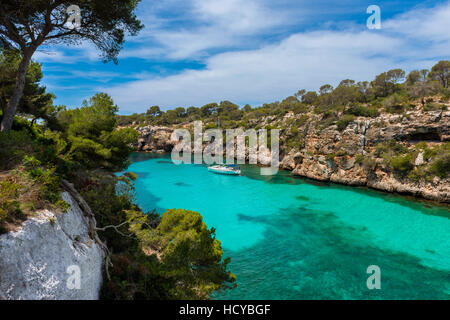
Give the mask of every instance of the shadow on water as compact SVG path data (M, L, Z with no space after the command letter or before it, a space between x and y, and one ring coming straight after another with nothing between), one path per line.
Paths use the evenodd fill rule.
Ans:
M148 159L166 159L164 160L170 159L170 154L164 154L150 153L140 152L136 152L131 155L130 160L134 163L150 160ZM173 163L170 161L169 161L169 162Z
M312 202L310 198L299 195L297 207L286 208L275 214L259 216L253 216L243 213L238 214L238 221L257 224L265 226L262 240L254 245L238 252L225 249L224 257L231 256L230 270L237 275L238 286L235 290L218 292L213 297L220 299L450 299L450 280L447 272L422 265L420 259L411 255L386 249L381 249L373 245L372 236L365 227L353 227L341 223L332 212L313 211L306 206ZM434 206L415 202L411 203L405 198L362 188L357 188L328 183L314 183L319 187L335 188L362 193L388 201L392 201L428 214L438 211ZM267 183L300 185L311 182L307 179L293 176L288 171L282 171L276 176L259 176L259 166L241 166L244 175L252 179L262 180ZM169 208L158 207L162 199L154 195L145 186L144 179L137 179L136 186L139 191L138 197L143 206L150 211L154 208L161 214ZM365 272L370 265L378 265L381 269L381 290L368 290L366 284L369 275ZM135 154L139 162L156 158L167 160L168 155ZM187 187L182 181L173 183L181 187ZM423 248L430 254L436 254L431 248Z
M174 164L174 162L170 161L160 160L162 161L157 161L158 164Z
M143 182L144 180L138 178L134 183L136 190L140 190L139 191L137 196L139 201L138 202L142 204L141 207L146 209L146 212L151 212L155 209L157 213L161 214L165 212L168 208L164 208L157 205L162 200L161 198L156 196L149 191L148 190Z
M359 193L376 198L381 198L386 201L394 203L416 210L418 210L425 214L440 216L450 218L450 206L445 204L441 204L410 196L385 192L364 187L347 186L333 183L313 180L303 177L292 175L291 171L281 170L275 175L271 176L262 176L260 173L260 167L256 165L241 165L242 175L250 179L258 180L271 184L286 184L295 185L308 184L316 186L320 188L330 188L351 191ZM131 158L132 162L139 162L151 159L162 159L157 163L164 164L174 164L170 159L170 153L161 154L149 153L141 153L137 152L132 154ZM196 166L205 166L205 164L193 164Z
M284 170L280 170L276 175L270 176L264 176L260 175L259 167L255 165L247 165L242 168L243 175L251 179L262 181L271 184L289 184L293 185L308 184L313 185L319 188L335 189L356 192L375 198L381 198L385 201L398 204L421 212L425 214L450 218L450 206L410 196L385 192L364 187L350 186L342 185L330 182L325 182L317 181L302 177L292 175L290 171ZM310 199L302 199L300 195L297 199L307 201Z
M185 187L192 187L190 186L192 185L181 182L176 182L175 184L176 186Z
M262 181L266 183L273 184L290 184L294 185L303 184L304 182L296 177L292 175L287 171L281 170L275 175L271 175L267 176L261 175L261 168L256 165L242 165L241 168L242 175L250 179Z
M372 197L377 198L381 198L385 201L398 204L402 206L421 211L424 215L425 214L444 217L450 219L450 205L446 204L429 201L424 199L418 198L411 196L385 192L377 190L367 188L363 187L354 187L351 189L355 192L363 194Z
M310 201L310 198L305 196L299 195L300 196L296 196L297 201L298 200L307 202Z
M133 171L133 173L135 173L138 177L139 178L145 179L146 178L150 175L149 174L148 172L139 172Z
M276 175L270 176L261 176L259 165L247 165L240 165L242 173L247 178L266 182L272 184L289 184L293 185L308 184L324 188L335 188L345 190L349 190L377 198L382 198L387 201L396 203L416 210L420 210L427 214L443 216L450 219L450 206L446 204L442 204L410 196L385 192L364 187L359 187L342 185L330 182L324 182L293 175L290 171L284 170L280 170ZM157 163L173 163L170 159L170 153L161 154L136 152L132 154L131 158L132 162L136 162L145 161L151 159L163 159ZM446 209L449 214L442 214L442 209ZM205 164L195 164L195 166L205 166Z
M258 244L241 251L233 251L225 250L224 256L232 256L230 268L237 276L238 287L231 291L220 291L213 296L217 299L450 299L450 280L447 272L422 265L419 259L411 255L378 248L371 245L371 236L365 228L351 227L341 224L331 212L312 211L305 208L299 209L286 208L278 215L253 217L243 214L239 214L240 221L252 222L267 225L264 237ZM381 270L381 290L368 290L366 283L369 276L366 272L369 265L378 265Z

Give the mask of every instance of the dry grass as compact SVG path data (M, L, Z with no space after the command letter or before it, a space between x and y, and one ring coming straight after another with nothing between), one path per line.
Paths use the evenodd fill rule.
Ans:
M55 209L55 206L48 201L41 198L40 194L41 190L41 186L39 182L30 178L23 169L15 169L13 170L0 172L0 234L12 231L16 231L27 218L36 214L39 210L48 209Z

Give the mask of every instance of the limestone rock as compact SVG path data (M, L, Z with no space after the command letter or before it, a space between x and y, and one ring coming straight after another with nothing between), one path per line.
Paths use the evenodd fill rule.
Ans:
M423 159L424 152L420 152L416 158L415 163L416 166L420 166L420 165L424 164L424 157Z
M19 230L0 235L0 299L25 300L91 300L98 299L102 281L103 250L88 236L87 221L79 207L68 193L63 193L63 199L72 207L65 213L56 213L45 210L24 222ZM72 281L78 267L80 272L80 288L76 289L76 282ZM73 269L67 269L74 265Z

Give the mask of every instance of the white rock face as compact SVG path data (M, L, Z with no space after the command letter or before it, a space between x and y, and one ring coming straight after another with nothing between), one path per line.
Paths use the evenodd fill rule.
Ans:
M424 152L420 152L417 157L415 161L415 165L418 166L422 165L423 163L424 165Z
M89 238L86 219L77 204L68 193L63 193L63 199L72 206L67 212L55 214L49 211L39 212L36 217L29 218L17 232L10 232L0 236L0 299L29 300L91 300L98 299L102 280L103 250ZM80 277L77 283L77 273L78 269Z

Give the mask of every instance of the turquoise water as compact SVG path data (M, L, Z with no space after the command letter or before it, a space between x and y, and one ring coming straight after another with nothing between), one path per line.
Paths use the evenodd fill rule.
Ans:
M447 208L414 201L401 197L369 190L314 182L292 176L284 170L275 176L263 177L259 175L259 168L252 166L241 167L243 176L228 176L209 173L204 165L174 165L167 155L133 154L133 163L128 170L138 174L136 185L138 203L146 212L155 209L161 213L170 208L182 208L200 212L208 226L216 228L217 237L222 243L226 256L231 257L230 269L237 277L237 289L216 292L214 299L450 299L450 212ZM368 290L366 283L369 276L366 272L369 265L378 265L381 271L381 290Z

